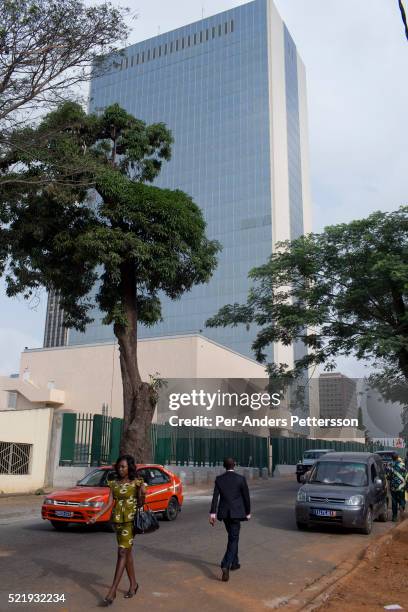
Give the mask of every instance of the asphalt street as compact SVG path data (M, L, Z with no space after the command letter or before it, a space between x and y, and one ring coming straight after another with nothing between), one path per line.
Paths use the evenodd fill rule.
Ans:
M372 536L327 529L300 532L296 529L293 507L298 486L294 479L278 478L255 483L251 488L253 510L251 521L242 525L240 544L241 569L232 573L229 583L220 582L219 562L225 550L226 536L224 526L219 522L213 529L208 523L210 495L194 495L187 500L176 522L161 521L158 532L136 537L134 551L137 579L141 587L134 599L126 600L122 598L128 586L125 576L111 609L180 612L195 610L217 612L228 608L229 612L273 609L331 570L342 561L363 549L371 538L389 529L392 523L375 523ZM112 581L116 557L116 542L114 534L97 527L71 529L67 532L56 532L50 524L33 514L15 516L9 511L0 518L0 610L63 610L70 611L98 609ZM8 595L17 593L56 593L65 595L65 603L53 604L8 603Z

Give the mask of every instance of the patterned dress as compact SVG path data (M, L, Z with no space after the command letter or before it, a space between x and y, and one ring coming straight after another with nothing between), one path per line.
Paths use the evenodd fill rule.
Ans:
M137 496L138 490L145 482L141 479L137 479L127 483L121 483L116 480L109 480L107 483L112 492L114 502L114 506L111 519L114 525L117 538L118 546L123 548L130 549L133 544L134 532L133 521L137 507Z

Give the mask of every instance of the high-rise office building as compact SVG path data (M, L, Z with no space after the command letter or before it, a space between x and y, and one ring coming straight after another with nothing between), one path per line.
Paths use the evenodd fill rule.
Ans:
M58 294L54 291L50 291L48 297L43 346L46 347L51 347L64 346L66 343L68 331L64 326L64 312L60 305L60 300Z
M357 389L356 380L350 378L340 373L334 372L320 374L318 381L319 391L319 398L320 418L358 418L357 393Z
M176 302L163 297L163 321L152 328L141 327L139 337L164 336L200 332L212 339L245 355L252 355L250 347L257 330L244 327L205 329L205 321L227 303L245 302L250 284L247 275L252 268L265 263L278 241L294 238L311 230L305 71L293 40L271 0L257 0L127 47L110 72L91 80L90 111L99 112L116 101L129 112L148 123L165 122L174 135L173 155L155 182L157 186L182 190L190 194L202 209L206 220L208 237L219 241L223 247L218 266L209 284L196 287ZM83 344L113 340L112 327L102 325L102 314L95 308L92 314L94 320L83 333L68 331L68 345ZM305 349L297 345L292 347L275 346L273 359L289 363Z

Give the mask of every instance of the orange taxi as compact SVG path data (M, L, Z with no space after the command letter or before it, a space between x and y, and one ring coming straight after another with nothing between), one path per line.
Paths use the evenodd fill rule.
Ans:
M66 529L71 523L84 524L93 516L108 502L110 489L106 486L107 480L115 478L115 472L112 466L104 466L94 469L89 473L72 488L56 491L46 496L42 508L42 518L51 522L55 529L60 530ZM146 487L146 505L151 511L163 514L165 519L171 521L176 519L183 503L183 488L180 479L170 471L160 465L150 464L137 464L137 477L144 480ZM108 510L95 522L100 523L109 523L112 511Z

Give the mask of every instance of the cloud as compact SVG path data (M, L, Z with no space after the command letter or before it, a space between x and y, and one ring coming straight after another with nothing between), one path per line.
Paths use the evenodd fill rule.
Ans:
M308 98L314 229L319 232L325 225L349 221L366 216L375 210L394 210L407 201L408 189L406 134L404 127L408 100L408 85L405 77L407 69L407 50L397 3L387 3L380 0L370 0L369 4L346 0L336 4L317 0L276 0L276 5L292 34L307 71Z

